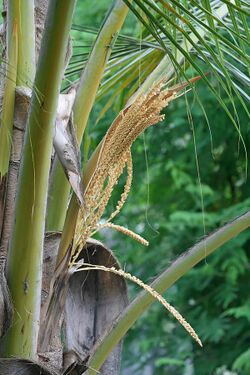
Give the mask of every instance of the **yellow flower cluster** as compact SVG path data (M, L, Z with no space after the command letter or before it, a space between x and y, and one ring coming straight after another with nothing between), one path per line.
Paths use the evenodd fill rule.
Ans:
M72 263L74 263L87 239L98 229L98 224L104 212L114 188L125 167L127 168L127 181L125 185L124 191L117 205L108 222L118 214L122 207L128 195L130 189L132 178L132 170L131 147L133 143L142 132L150 126L156 124L164 119L164 115L160 114L163 108L176 97L176 91L172 89L164 89L164 82L160 82L149 92L140 96L128 107L121 111L107 132L102 142L97 163L94 171L86 187L84 195L84 205L79 212L74 239L72 251ZM122 230L120 226L111 225L107 225L133 237L143 244L147 244L147 241L125 228Z

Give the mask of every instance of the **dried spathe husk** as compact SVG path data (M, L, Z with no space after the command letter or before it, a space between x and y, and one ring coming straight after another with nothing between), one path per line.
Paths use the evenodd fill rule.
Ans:
M61 234L56 233L47 233L45 241L43 278L43 304L47 298L47 304L43 305L43 322L40 332L40 346L39 351L40 357L45 356L53 357L53 351L57 355L62 349L61 337L63 337L64 352L63 357L63 371L59 360L56 367L62 373L81 374L85 371L89 353L96 343L106 330L111 328L113 323L128 303L126 283L124 279L116 275L99 271L75 272L63 266L59 273L55 269L55 258ZM120 267L112 252L99 242L94 240L88 240L81 252L78 260L83 260L89 263L111 267ZM109 356L101 371L102 375L119 375L121 352L121 344L119 344ZM52 279L51 289L48 293L48 282ZM63 320L63 335L60 327Z
M0 257L0 337L4 336L4 335L10 326L12 321L13 312L13 308L7 283L5 276L5 259L4 257Z
M3 375L59 375L59 373L52 371L41 365L35 362L29 360L21 359L13 359L7 358L9 359L0 359L0 374Z
M111 327L114 321L124 309L128 302L126 283L124 279L116 275L94 270L90 271L75 272L70 278L69 287L65 307L65 321L64 325L65 345L66 351L76 353L82 360L86 359L90 351L98 339L102 336L105 331ZM86 262L98 265L106 265L108 268L113 266L119 268L119 266L112 252L97 241L93 240L88 240L87 245L82 251L80 257ZM110 355L100 371L104 375L115 375L119 373L121 350L121 344L119 344ZM69 366L69 362L64 364Z

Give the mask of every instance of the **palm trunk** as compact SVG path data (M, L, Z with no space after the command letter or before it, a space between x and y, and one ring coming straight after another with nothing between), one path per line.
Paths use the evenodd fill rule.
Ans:
M11 139L13 123L14 113L15 89L17 76L18 62L18 32L20 28L21 21L18 6L19 1L12 0L8 2L8 6L6 7L7 15L7 34L6 38L7 50L6 57L4 54L5 65L3 69L5 72L5 76L4 95L2 99L1 123L0 132L0 179L7 175L11 149Z
M15 196L16 196L17 181L19 170L23 141L23 137L27 115L27 102L20 92L25 89L20 89L18 93L14 94L14 99L11 103L11 116L9 112L9 119L12 118L12 122L9 123L11 127L8 138L11 142L11 150L5 150L6 156L6 167L8 171L7 185L5 191L3 192L5 199L3 219L3 227L1 231L0 247L2 255L7 253L8 242L13 220ZM34 11L34 5L32 1L22 1L18 0L14 2L9 2L9 7L7 13L13 15L9 19L8 30L13 22L16 24L17 32L17 37L16 50L17 54L16 61L16 81L10 84L25 87L31 87L35 74L35 34ZM5 123L3 120L1 129L4 128ZM0 140L4 141L4 137L0 136ZM11 39L8 43L11 45ZM6 90L8 88L6 82ZM7 101L5 105L9 105ZM9 147L7 143L5 147Z
M65 57L75 0L62 1L58 0L51 0L49 6L40 53L30 111L28 119L21 167L18 186L18 191L15 210L15 220L8 257L8 280L15 310L14 317L14 322L6 337L4 349L4 356L17 356L25 358L35 358L36 354L39 325L41 294L42 264L43 241L48 182L52 144L53 129L56 113L57 103L63 71Z

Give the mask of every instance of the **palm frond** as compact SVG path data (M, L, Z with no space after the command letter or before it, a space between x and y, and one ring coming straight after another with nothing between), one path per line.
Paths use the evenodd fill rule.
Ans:
M163 10L152 0L135 0L134 2L147 18L149 22L145 26L152 35L155 35L155 29L159 30L157 39L162 42L161 34L166 36L171 42L173 46L172 51L169 51L166 45L166 52L176 68L178 72L182 74L178 61L175 57L176 51L181 53L185 61L201 74L197 61L193 58L192 54L199 56L205 61L207 68L216 75L225 90L234 90L233 80L225 66L225 63L231 62L229 56L225 57L225 48L229 54L237 56L237 59L249 67L250 60L249 56L245 53L250 41L247 37L243 27L239 28L238 25L242 24L238 12L237 17L236 28L235 23L227 21L231 19L228 6L222 1L212 1L202 0L201 2L191 1L188 6L187 1L181 1L171 0L167 4L165 0L160 0L160 4L163 4ZM223 78L218 77L218 70L214 68L215 64L223 74ZM137 14L138 12L134 5L130 5L131 10ZM178 39L182 39L184 43L179 43ZM210 59L206 56L209 52ZM236 19L236 10L234 14ZM210 63L212 58L213 64ZM223 45L223 50L220 46Z
M146 90L156 81L166 74L166 69L172 62L173 70L180 77L187 77L187 68L191 67L191 71L201 75L206 84L211 90L230 119L239 135L247 159L247 152L240 128L239 117L235 103L235 99L240 102L241 106L250 118L249 110L245 102L249 100L249 89L248 78L250 63L250 59L248 54L250 41L247 15L249 8L239 0L231 3L236 6L231 6L228 2L218 0L210 1L206 0L196 1L184 1L171 0L167 2L163 0L156 1L152 0L136 0L131 4L123 0L140 20L151 35L163 45L162 34L172 43L172 49L165 47L166 55L160 64L146 80L134 97ZM216 79L219 89L212 83L210 78L205 75L203 70L211 72ZM201 66L199 59L203 61Z
M123 35L119 35L113 49L98 95L99 99L105 97L112 86L113 92L101 114L101 117L117 97L122 93L124 88L128 89L123 99L125 101L136 92L135 96L150 88L153 83L165 77L169 79L176 77L187 79L192 74L198 74L202 76L207 85L212 91L238 130L237 120L238 116L234 101L236 97L249 116L249 112L245 102L250 100L249 83L250 60L249 55L250 34L249 25L250 6L248 2L239 0L233 2L225 0L192 0L188 2L184 0L135 0L132 4L128 0L124 0L136 17L142 24L142 31L139 38ZM88 27L81 27L74 25L72 29L84 32L88 36L86 45L76 44L75 51L66 76L71 81L76 79L79 71L87 61L92 39L98 32L98 28ZM222 89L227 99L223 99L217 88L216 84ZM215 76L217 84L211 82L211 75ZM206 72L212 73L208 76Z

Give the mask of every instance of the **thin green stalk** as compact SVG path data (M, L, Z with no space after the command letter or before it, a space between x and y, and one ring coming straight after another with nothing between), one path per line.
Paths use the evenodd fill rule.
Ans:
M97 91L107 63L112 50L112 46L115 40L117 35L121 28L128 12L128 6L121 0L116 0L110 9L99 32L95 43L87 63L82 73L73 109L74 124L76 129L78 143L81 143L88 119L95 100ZM51 178L51 184L48 202L47 230L60 230L63 228L68 202L70 187L59 161L56 158Z
M169 288L179 279L183 276L193 267L199 262L234 237L246 229L250 226L250 210L247 213L237 218L209 235L175 260L169 268L159 275L151 285L151 287L161 294ZM123 312L109 332L101 339L93 350L93 353L90 357L88 364L89 368L87 374L90 375L95 375L107 358L111 352L124 336L129 329L135 322L150 306L155 300L149 293L142 291L130 304Z
M40 93L39 97L33 92L31 106L27 125L23 156L19 179L17 198L15 212L15 220L8 257L7 275L14 306L14 322L7 334L3 351L5 356L13 356L32 359L36 358L38 332L39 328L41 292L43 240L45 221L45 215L52 143L53 131L64 63L74 7L76 0L50 0L35 81L36 92Z

